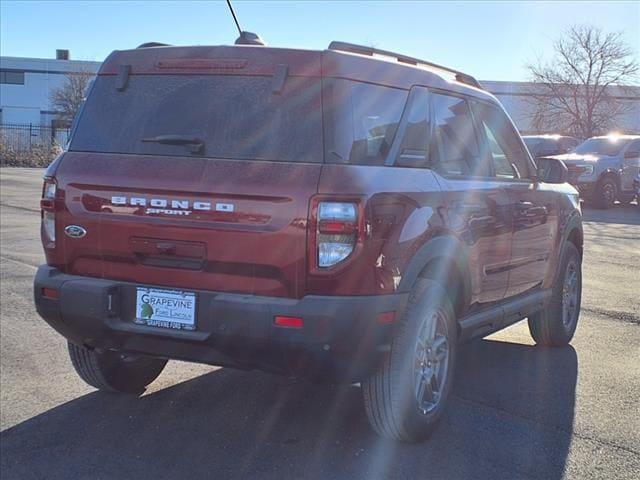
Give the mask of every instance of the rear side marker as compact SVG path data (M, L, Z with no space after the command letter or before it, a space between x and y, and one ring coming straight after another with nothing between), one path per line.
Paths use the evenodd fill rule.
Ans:
M281 327L288 328L301 329L303 326L303 319L299 317L281 316L274 316L274 325Z
M44 287L41 292L43 297L56 300L59 299L59 291L55 289L51 288Z
M391 311L389 312L385 312L378 314L377 321L378 324L385 325L393 323L395 320L395 311Z

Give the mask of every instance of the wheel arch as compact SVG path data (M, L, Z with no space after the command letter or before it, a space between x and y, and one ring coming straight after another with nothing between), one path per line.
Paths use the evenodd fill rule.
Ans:
M562 261L562 253L567 242L572 243L577 249L582 261L584 250L584 234L582 224L582 217L580 213L576 211L568 219L562 230L562 239L558 253L557 262L552 279L554 284L560 272Z
M580 226L574 225L570 230L567 236L566 240L574 244L578 250L582 259L583 253L584 237L583 230Z
M423 245L411 259L399 286L399 291L410 291L418 278L427 278L441 283L450 296L457 318L464 313L470 302L472 288L471 283L471 277L468 265L468 252L463 243L453 236L442 236L433 238Z
M620 182L620 175L614 168L608 168L601 172L598 178L596 183L598 186L606 179L612 179L616 184L617 189L620 190L621 183Z

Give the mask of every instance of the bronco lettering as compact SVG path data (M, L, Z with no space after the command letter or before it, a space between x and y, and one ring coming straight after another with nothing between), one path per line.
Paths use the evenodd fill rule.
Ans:
M146 206L148 203L152 208L147 209L145 213L162 213L182 215L191 213L177 213L181 210L189 211L191 207L193 210L207 211L211 210L211 202L195 201L192 203L188 200L170 200L159 198L155 198L147 199L143 197L132 197L128 198L125 196L111 196L111 204L119 206L127 205L136 206ZM165 209L170 203L171 209Z

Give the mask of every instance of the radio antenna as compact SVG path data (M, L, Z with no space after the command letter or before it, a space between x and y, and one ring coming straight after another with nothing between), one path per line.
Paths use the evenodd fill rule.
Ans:
M226 2L232 15L234 21L239 33L241 37L242 35L242 30L240 26L236 15L230 0L226 0Z
M235 12L232 5L231 0L225 0L228 6L233 18L239 33L239 37L236 39L235 44L238 45L251 45L266 46L265 42L256 34L251 32L243 31L241 28Z

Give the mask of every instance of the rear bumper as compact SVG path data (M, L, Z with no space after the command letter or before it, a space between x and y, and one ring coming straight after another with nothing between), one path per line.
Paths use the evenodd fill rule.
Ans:
M37 310L44 320L70 341L96 349L111 350L241 368L254 368L281 373L355 381L368 373L390 346L393 324L379 324L376 319L380 313L395 311L398 320L406 303L408 294L397 294L368 297L306 296L300 299L290 299L201 291L197 292L196 331L174 330L134 324L136 284L64 274L54 268L44 265L39 268L34 281L34 296ZM273 324L274 315L303 317L304 326L300 329L278 327ZM58 299L43 296L43 288L58 290Z

